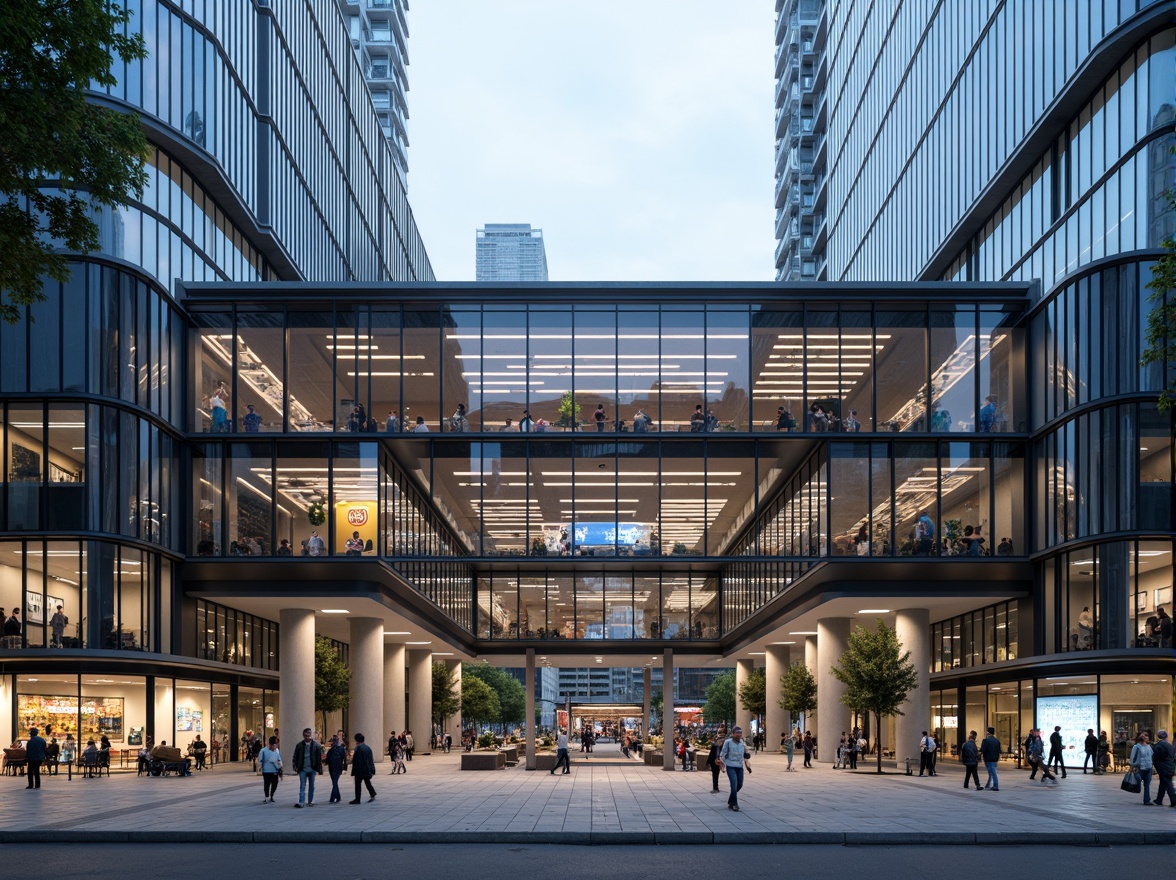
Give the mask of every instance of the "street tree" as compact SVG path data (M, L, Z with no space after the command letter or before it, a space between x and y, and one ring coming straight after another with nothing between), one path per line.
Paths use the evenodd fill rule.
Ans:
M757 717L762 718L766 711L766 669L757 668L752 670L747 680L739 687L738 694L740 703L745 711Z
M432 668L432 721L435 729L444 731L447 720L461 710L461 699L457 692L456 670L449 669L444 662L434 662Z
M499 717L500 709L497 694L480 678L463 676L462 687L461 707L463 719L468 719L473 726L477 729L494 722Z
M518 680L500 668L484 664L463 664L462 678L463 690L467 679L478 679L490 687L498 699L499 711L494 718L483 719L490 723L504 726L523 722L526 718L526 691Z
M875 630L860 626L850 634L846 652L842 655L839 666L835 666L830 670L847 688L840 702L855 711L873 713L877 730L881 730L881 718L903 714L901 707L910 692L918 688L918 673L910 659L910 651L903 652L895 631L878 619ZM877 772L881 773L881 748L877 752Z
M816 711L817 705L817 685L812 673L804 663L796 663L789 666L785 674L781 676L781 697L778 702L780 707L790 712L795 719Z
M148 56L144 40L131 23L131 11L110 0L5 0L0 18L0 160L0 319L14 324L20 317L23 306L43 300L43 278L65 283L70 276L68 252L87 253L99 247L99 227L94 218L95 208L110 210L140 195L148 179L143 167L150 151L138 116L86 101L86 90L116 85L113 63L134 63Z
M322 714L322 736L327 736L327 716L331 713L343 711L349 705L351 671L343 660L339 651L331 640L319 635L315 641L315 709Z
M707 698L703 708L704 719L709 723L732 722L735 716L736 708L736 693L735 670L728 670L714 679L705 691Z

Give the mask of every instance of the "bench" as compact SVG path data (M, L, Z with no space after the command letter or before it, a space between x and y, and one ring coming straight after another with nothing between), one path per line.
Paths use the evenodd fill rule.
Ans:
M191 760L186 758L176 761L163 761L156 759L151 759L148 764L148 775L154 777L165 777L174 774L178 776L191 776Z
M461 770L491 770L504 769L506 765L506 758L504 752L471 752L461 754Z
M557 754L549 752L547 753L540 753L536 755L536 770L547 771L552 771L556 768Z
M510 767L516 766L519 763L518 750L517 746L504 746L499 752L504 756L505 766Z

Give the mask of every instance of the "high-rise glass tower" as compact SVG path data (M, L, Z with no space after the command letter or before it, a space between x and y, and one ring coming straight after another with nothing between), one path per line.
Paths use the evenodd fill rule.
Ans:
M407 46L408 30L406 14L409 7L408 0L336 0L347 22L352 45L356 53L381 128L390 146L395 167L403 183L408 169L406 152L408 144L406 121L409 115L405 95L409 88L406 71L408 64Z
M480 282L529 282L548 281L548 271L542 230L533 228L528 224L488 224L477 231L476 256L476 280Z
M1092 4L1067 0L994 0L965 4L864 4L784 0L777 3L777 276L783 280L1042 279L1047 290L1082 267L1117 254L1158 246L1172 219L1160 194L1172 175L1170 144L1173 114L1173 2L1150 0Z

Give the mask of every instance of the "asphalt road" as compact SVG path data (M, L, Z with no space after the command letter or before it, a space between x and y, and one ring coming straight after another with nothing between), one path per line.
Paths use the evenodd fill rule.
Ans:
M572 846L488 844L393 845L293 844L85 844L37 845L13 844L3 846L4 877L70 877L79 880L148 876L162 880L189 880L193 877L230 875L258 878L329 877L333 880L370 880L405 876L415 880L515 880L532 877L584 880L651 880L671 873L675 880L712 880L799 877L806 878L887 877L902 880L965 880L1064 877L1068 880L1102 880L1113 876L1170 877L1176 853L1173 846L1102 847L1020 846L996 847L899 847L786 845L772 846Z

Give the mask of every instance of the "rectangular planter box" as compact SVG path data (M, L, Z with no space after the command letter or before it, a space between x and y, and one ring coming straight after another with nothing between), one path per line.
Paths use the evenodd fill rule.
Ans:
M518 748L515 746L506 746L501 749L500 754L504 755L505 766L509 767L517 765L519 761L518 752Z
M505 756L502 752L473 752L461 754L461 770L493 770L502 769L506 767Z
M555 769L557 757L555 753L540 753L536 755L536 770L545 771L550 771Z

